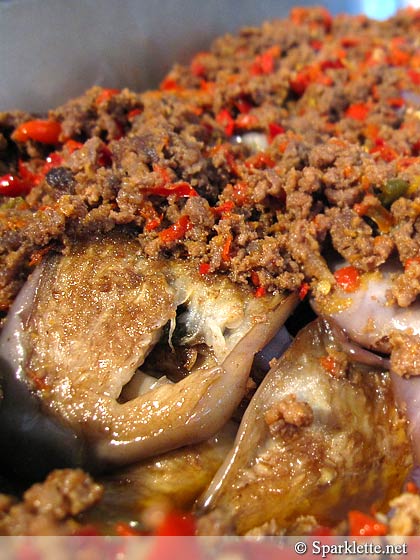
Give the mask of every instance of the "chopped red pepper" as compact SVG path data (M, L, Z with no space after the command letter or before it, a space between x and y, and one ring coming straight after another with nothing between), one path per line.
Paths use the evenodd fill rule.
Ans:
M213 213L213 214L217 214L222 215L226 213L230 213L232 209L233 209L235 205L232 201L227 201L215 207L210 208Z
M179 92L184 90L184 88L177 83L175 79L168 77L162 81L160 85L160 89L164 91L177 91Z
M299 292L299 298L302 302L304 300L310 288L309 284L305 282L303 282L300 287Z
M195 518L191 515L173 511L168 513L167 513L160 525L158 527L155 533L156 536L192 536L196 534L196 527Z
M179 182L175 183L171 183L163 186L157 186L143 191L155 195L164 196L166 197L174 194L178 197L191 197L198 196L197 192L189 183L185 182Z
M350 536L363 536L367 537L372 536L385 536L387 533L387 526L374 518L362 512L358 511L350 511L348 515L349 519L349 530Z
M108 101L117 94L120 93L120 89L108 88L104 88L100 94L96 97L95 104L98 106Z
M56 152L51 152L48 157L47 155L46 161L44 165L41 170L41 175L45 176L52 168L57 167L61 165L63 161L63 158Z
M84 145L80 142L70 139L64 143L64 147L68 150L69 154L71 154L75 151L82 148L83 146Z
M360 39L355 37L349 37L343 37L340 41L342 47L346 48L358 46L360 43Z
M321 49L323 45L322 41L321 41L317 39L313 39L309 41L310 46L316 51L322 50Z
M49 252L51 248L50 246L46 246L32 253L30 258L29 265L31 267L36 266L41 262L43 257Z
M274 138L281 134L285 134L285 129L279 124L274 122L270 122L268 126L269 130L268 138L268 142L271 144L273 142Z
M408 481L406 485L406 492L413 494L419 494L420 492L420 491L417 485L412 481Z
M353 292L359 287L360 283L360 276L358 270L353 266L347 266L337 270L334 274L335 279L337 283L344 291L349 292Z
M420 262L420 257L413 257L407 259L404 264L404 269L407 270L408 270L408 268L414 264L419 264Z
M145 534L141 532L132 527L127 523L122 522L118 522L115 526L115 532L118 536L122 537L131 536L139 536Z
M370 150L370 153L373 154L377 153L384 161L389 162L393 161L398 157L398 153L394 149L389 146L381 139L377 138L375 142L376 145Z
M388 105L389 105L394 108L400 108L404 106L405 104L405 100L401 97L395 97L393 98L389 98L387 101Z
M420 72L417 71L413 69L409 69L408 71L408 75L414 85L420 85Z
M161 214L160 216L153 206L150 201L146 201L143 206L140 212L141 216L146 220L145 226L144 227L146 231L152 231L158 227L161 223L163 218Z
M228 262L231 258L230 254L230 250L232 241L232 236L228 235L224 243L222 250L221 257L223 262Z
M199 268L199 273L202 275L207 275L210 271L210 264L208 263L200 263Z
M142 109L138 108L135 108L128 112L127 117L128 120L130 121L134 119L134 118L142 113Z
M235 105L239 112L243 114L248 114L253 107L253 106L250 102L243 98L239 98L239 99L235 101Z
M369 113L369 106L365 103L356 103L349 106L345 112L345 116L352 119L360 121L365 121Z
M260 279L258 274L256 271L252 271L251 274L251 280L253 284L255 287L259 287L260 285Z
M57 144L61 133L61 124L55 121L38 119L23 123L17 127L13 134L14 139L19 142L24 142L29 140L33 140L47 144Z
M275 45L256 57L251 67L251 74L255 76L271 74L274 70L275 64L275 59L279 56L281 51L279 46Z
M25 163L21 160L19 160L18 163L18 169L19 177L25 182L32 185L36 185L41 181L43 177L38 173L34 173L28 169L28 168Z
M294 78L290 80L290 86L292 90L297 94L302 95L310 84L312 83L313 79L313 75L308 68L304 68L296 74Z
M206 52L198 52L194 57L191 62L190 66L191 72L194 76L199 77L204 77L206 73L206 67L203 61L209 57L210 53Z
M398 48L393 48L390 53L388 57L388 61L390 65L397 66L405 66L409 63L410 59L410 55L409 53Z
M333 357L334 356L327 355L320 358L319 361L322 367L330 374L334 376L335 376L339 373L339 369L340 367L338 363Z
M183 238L188 230L192 228L192 224L188 215L182 215L177 222L165 229L159 232L159 237L162 242L166 244L171 243L178 240Z
M256 290L254 295L255 295L256 298L264 297L266 294L266 288L263 286L259 286Z
M239 114L236 119L235 123L238 128L243 129L250 129L255 128L258 124L258 120L256 116L255 115L247 114Z
M227 136L232 136L235 126L235 122L233 118L227 109L222 109L216 116L216 120L218 123L224 127L225 132Z
M325 60L320 63L320 68L324 71L328 69L341 69L345 67L341 60L339 59L333 59L329 60Z
M239 181L232 186L232 197L237 205L241 206L249 203L249 190L246 182L242 181Z
M24 196L29 193L33 185L27 181L20 178L11 174L7 174L0 177L0 195L2 196L13 197Z
M257 169L274 168L275 164L274 160L267 154L263 152L260 152L250 157L246 160L245 164L248 169L252 169L253 168Z
M150 188L144 190L145 193L167 197L174 194L178 197L187 197L198 196L198 194L194 188L188 183L183 181L172 183L171 180L168 169L157 164L153 164L153 171L159 175L160 183Z

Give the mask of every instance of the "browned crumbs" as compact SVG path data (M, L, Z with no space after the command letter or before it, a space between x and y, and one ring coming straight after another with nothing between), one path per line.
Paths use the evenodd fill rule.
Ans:
M0 535L57 535L70 534L79 526L72 518L95 504L102 497L102 487L91 479L89 475L78 469L65 469L51 472L43 483L35 484L26 491L21 502L16 503L11 497L0 494Z
M408 9L381 23L364 17L331 16L322 8L307 9L295 8L289 19L265 23L259 28L248 28L216 40L209 51L197 54L188 66L175 66L156 91L141 93L93 88L80 97L48 113L48 122L59 123L59 137L55 146L22 134L19 125L35 117L21 112L0 114L0 171L20 182L22 196L1 196L0 255L0 307L6 310L29 271L42 257L44 248L60 250L70 237L87 235L126 224L136 230L142 252L152 257L162 253L194 259L205 275L219 270L240 283L251 283L259 293L279 289L296 290L306 281L315 292L328 290L335 282L324 257L333 249L361 272L375 269L396 251L402 264L420 257L420 99L419 46L420 10ZM409 305L420 291L420 266L401 273L394 295L402 306ZM265 144L256 150L251 132L260 134Z
M308 403L297 401L295 395L291 394L277 402L266 412L264 418L272 434L280 433L283 434L290 432L290 428L298 428L308 426L313 422L313 413L312 409Z

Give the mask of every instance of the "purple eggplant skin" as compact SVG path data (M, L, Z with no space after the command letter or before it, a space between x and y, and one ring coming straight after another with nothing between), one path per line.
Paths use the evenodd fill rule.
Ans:
M65 467L78 467L83 465L93 471L100 470L99 465L95 465L83 437L48 413L40 399L30 386L22 369L22 359L25 354L25 348L23 338L23 326L27 320L29 312L38 284L42 278L42 265L32 273L25 286L18 295L11 309L0 337L0 452L2 473L9 478L30 482L42 480L51 469Z
M85 444L83 438L51 416L45 414L42 410L42 405L39 398L16 376L16 372L4 358L0 356L0 385L1 389L0 406L0 446L2 470L9 478L33 482L41 480L54 468L77 467L91 463L88 457L88 448Z

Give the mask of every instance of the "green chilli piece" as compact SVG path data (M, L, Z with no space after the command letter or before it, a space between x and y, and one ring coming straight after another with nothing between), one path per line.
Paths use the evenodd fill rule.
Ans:
M381 188L382 193L378 196L384 206L388 207L397 199L405 194L409 187L409 183L405 179L394 178L388 180Z

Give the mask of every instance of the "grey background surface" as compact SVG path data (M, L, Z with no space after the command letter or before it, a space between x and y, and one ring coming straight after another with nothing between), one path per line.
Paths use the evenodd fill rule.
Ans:
M293 5L323 4L334 13L341 12L356 13L363 11L376 17L385 17L401 3L396 0L323 1L253 0L10 0L0 1L0 110L23 108L32 111L43 111L79 94L90 85L97 84L107 87L127 87L138 89L155 86L175 61L185 62L195 51L207 48L212 38L226 32L232 32L245 25L259 24L266 19L286 16Z

